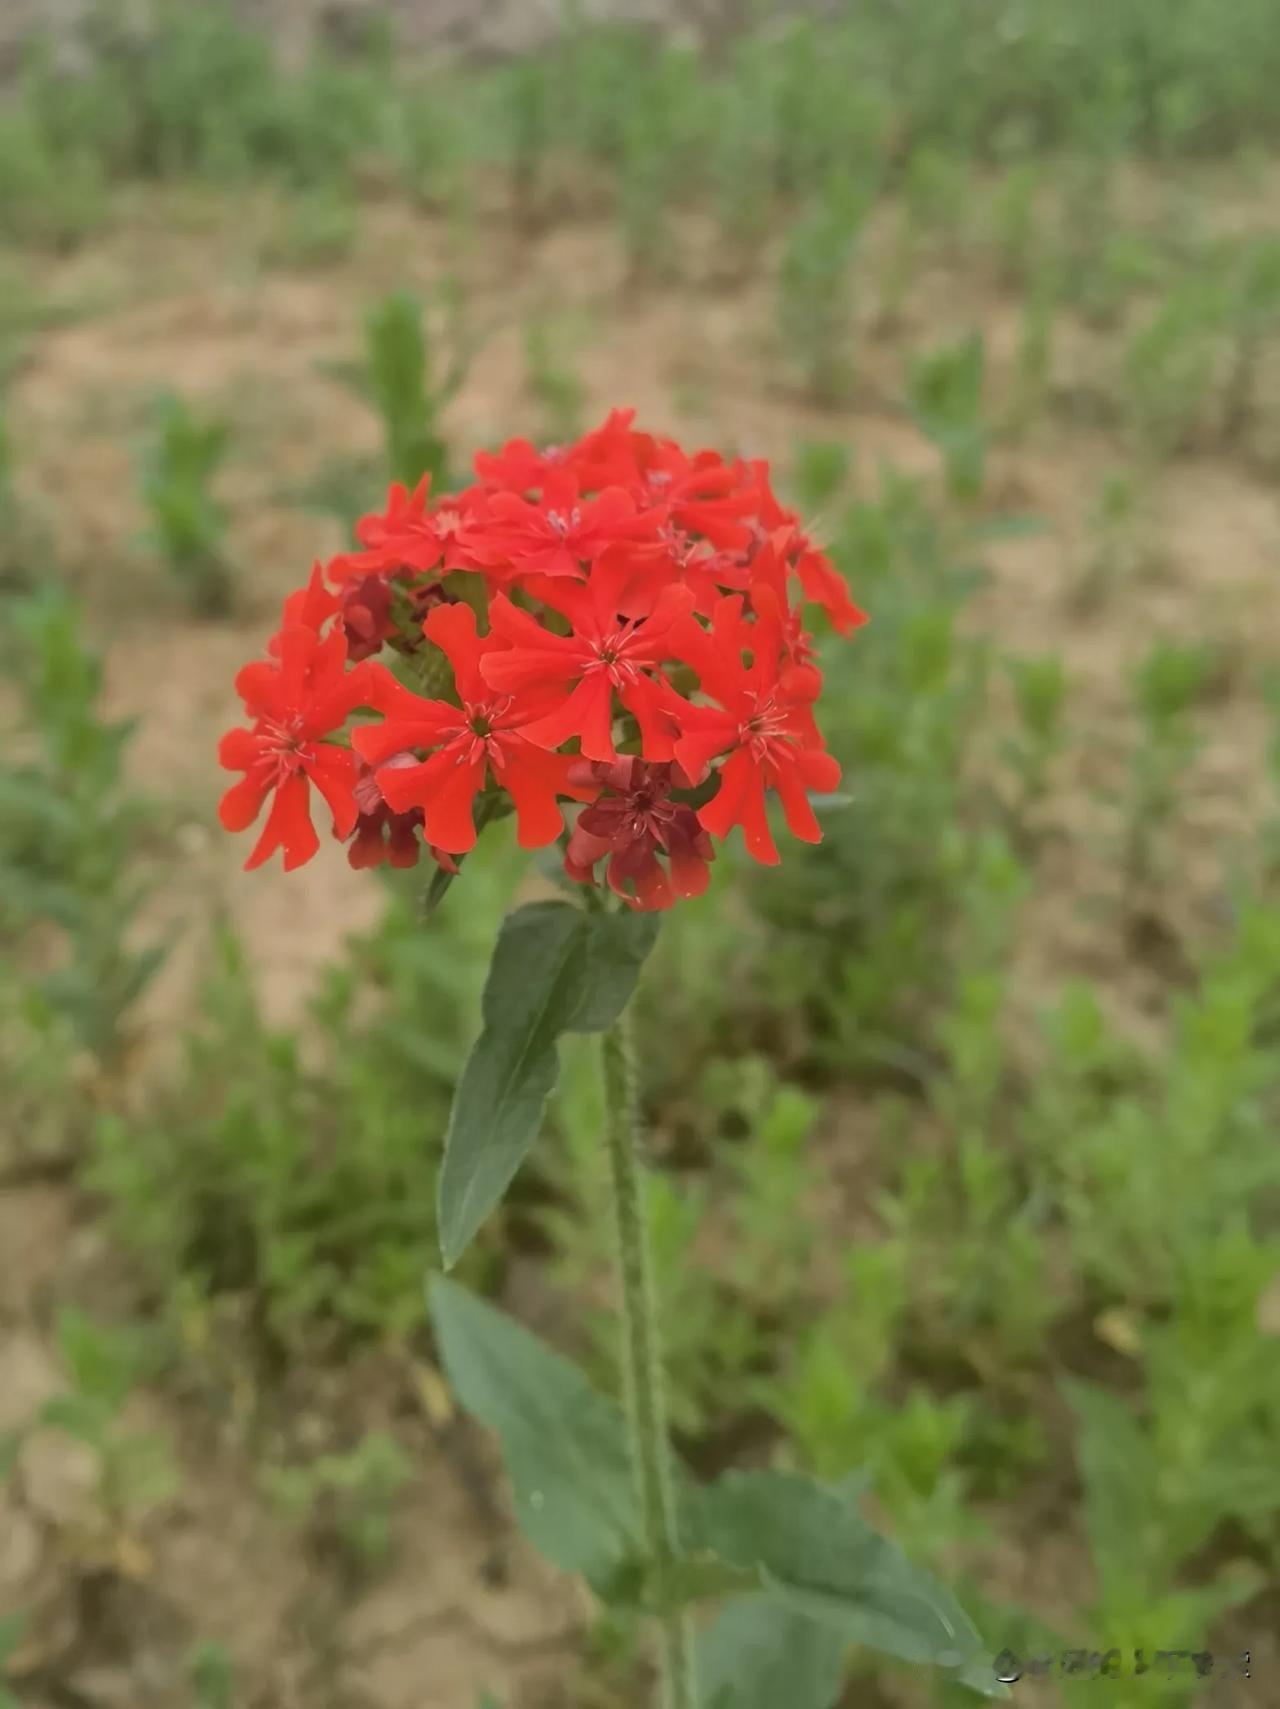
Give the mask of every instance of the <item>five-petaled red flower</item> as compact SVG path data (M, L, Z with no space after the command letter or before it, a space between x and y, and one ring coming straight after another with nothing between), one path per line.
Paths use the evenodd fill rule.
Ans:
M766 818L766 789L778 792L789 829L803 841L818 842L822 834L808 797L809 790L831 791L840 780L839 764L821 748L810 705L821 683L814 669L787 665L781 649L781 617L771 590L763 586L755 595L757 617L753 626L744 622L742 597L729 594L718 604L709 632L689 618L676 625L673 640L678 654L698 672L702 690L719 704L715 707L689 705L682 716L683 735L675 742L675 756L690 778L703 779L713 759L725 754L715 795L698 812L699 821L706 830L723 839L735 824L741 825L748 850L758 861L772 865L780 858Z
M478 637L474 611L461 603L435 607L424 623L424 633L449 656L461 705L419 696L396 681L384 668L374 665L373 704L386 715L382 724L359 727L353 737L357 750L377 771L377 783L387 804L398 813L421 807L427 841L450 853L464 853L475 844L474 801L489 776L509 793L516 808L518 841L526 849L553 843L564 827L557 794L581 794L567 784L571 756L555 754L527 739L521 728L547 710L547 695L496 693L482 676L481 661L494 642ZM407 751L427 750L426 757L410 765L389 762Z
M323 740L341 728L356 707L367 701L366 666L347 671L346 637L337 629L324 638L300 623L285 626L277 636L277 659L248 665L236 677L236 687L254 721L252 727L233 729L220 741L219 762L226 769L246 774L223 795L218 812L225 828L238 832L253 823L269 795L273 800L265 826L245 865L247 870L259 866L279 847L283 850L285 871L308 861L320 845L310 817L310 788L313 783L329 806L338 835L349 835L359 814L354 796L355 762L350 750Z
M549 580L538 588L544 603L568 619L572 632L566 636L549 631L499 592L489 605L492 631L509 645L487 652L480 667L487 682L496 690L518 692L536 688L560 690L555 708L532 721L525 729L527 738L552 749L577 736L583 756L596 760L614 760L614 692L638 723L647 757L658 759L671 758L674 729L662 689L649 671L671 655L669 640L672 623L692 607L692 593L679 583L642 583L635 593L636 573L624 550L604 555L587 581Z

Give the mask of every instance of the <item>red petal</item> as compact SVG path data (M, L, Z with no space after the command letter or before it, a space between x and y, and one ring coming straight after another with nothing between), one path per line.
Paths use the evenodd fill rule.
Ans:
M284 850L284 870L291 871L312 858L319 848L319 840L309 817L309 786L305 775L299 772L288 777L276 791L271 810L258 842L245 864L245 870L252 870L261 865L278 847Z
M335 833L341 838L347 837L353 829L359 814L353 791L356 777L356 760L352 751L331 745L321 745L313 749L304 759L304 768L328 805L333 816Z
M428 797L422 804L424 813L424 834L428 842L452 854L468 852L476 842L473 809L474 798L484 784L486 767L483 760L461 764L450 754L435 755L423 769L430 769L435 761L443 759L449 762L435 772Z
M236 832L246 829L257 817L268 792L268 788L255 777L247 776L226 790L222 797L218 809L220 822L227 831Z
M764 784L759 768L746 750L738 749L725 763L720 772L720 784L717 793L698 813L699 822L709 833L724 838L735 823L741 825L748 852L763 864L777 864L779 856L767 823Z
M434 607L423 623L424 634L444 651L452 664L459 697L465 702L480 698L484 695L484 685L479 666L484 647L477 634L476 617L470 606L462 602Z
M256 732L239 726L226 733L220 740L218 748L218 763L223 769L245 771L256 764L262 753L261 740Z
M556 841L564 828L563 811L557 799L558 793L568 793L567 776L570 757L547 753L528 742L513 743L506 749L506 761L500 774L502 784L511 795L517 814L517 842L524 849L540 848Z

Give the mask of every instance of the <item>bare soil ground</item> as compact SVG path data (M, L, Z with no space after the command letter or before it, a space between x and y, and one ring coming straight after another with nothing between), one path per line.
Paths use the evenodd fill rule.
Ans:
M225 910L245 937L270 1019L295 1022L318 969L378 907L378 891L333 851L286 880L276 868L241 875L244 846L216 830L216 737L237 719L233 672L260 649L281 599L339 539L335 524L302 508L296 492L328 460L376 451L376 422L322 366L355 351L364 304L396 284L425 287L461 271L483 344L446 423L459 448L538 429L523 377L522 326L551 304L578 324L587 420L614 404L634 404L648 426L786 461L799 438L843 438L855 445L861 487L873 491L878 461L932 472L935 457L898 407L904 348L981 324L998 372L1011 344L1010 307L983 277L941 268L923 279L892 338L867 326L853 408L833 416L790 394L770 345L768 268L726 289L627 288L612 231L572 225L525 244L484 228L461 255L447 227L392 201L368 207L351 258L289 271L261 259L278 210L269 202L140 200L98 243L42 269L43 288L68 321L33 337L10 399L21 496L48 525L108 658L108 712L138 719L132 762L138 781L172 811L171 845L159 858L152 926L177 945L140 1018L158 1063L191 994L211 916ZM394 1564L370 1586L353 1587L263 1499L242 1429L181 1394L154 1406L184 1470L180 1496L122 1555L104 1560L86 1508L95 1467L47 1431L28 1448L0 1512L0 1606L33 1610L21 1660L24 1709L166 1709L191 1701L184 1671L191 1642L214 1635L231 1646L251 1704L266 1709L470 1709L486 1686L510 1709L570 1703L561 1680L584 1611L467 1491L452 1430L424 1412L418 1372L389 1355L304 1399L319 1414L335 1405L399 1434L421 1469L397 1516ZM1228 661L1206 748L1189 779L1179 860L1160 910L1191 936L1221 912L1220 839L1255 815L1263 728L1242 684L1280 642L1280 502L1273 474L1215 458L1184 460L1153 475L1145 496L1152 534L1142 567L1091 610L1079 608L1089 509L1103 475L1129 460L1118 438L1064 418L996 459L992 505L1042 516L1042 533L990 547L992 579L974 618L1014 649L1061 648L1070 672L1075 740L1048 807L1047 895L1015 950L1026 1006L1074 973L1097 981L1129 1019L1159 1024L1163 981L1088 911L1112 860L1092 795L1127 762L1127 671L1155 637L1217 637ZM169 386L233 423L235 449L221 489L230 506L242 612L225 626L191 622L142 544L134 460L152 393ZM0 1434L59 1387L50 1329L58 1302L128 1287L81 1197L57 1183L0 1191ZM1071 1539L1037 1540L1030 1531L1007 1576L1020 1595L1050 1607L1077 1576ZM691 225L685 251L701 254L704 236ZM1064 384L1097 382L1087 371L1058 375Z

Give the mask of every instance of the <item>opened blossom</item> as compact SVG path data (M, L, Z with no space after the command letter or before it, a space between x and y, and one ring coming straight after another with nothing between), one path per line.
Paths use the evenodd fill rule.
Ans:
M555 841L564 826L557 796L577 794L567 780L572 757L551 752L528 738L522 730L545 710L548 699L531 691L516 695L493 690L482 675L480 662L495 643L478 636L475 615L468 605L438 606L424 622L424 633L448 655L461 705L416 695L377 665L372 692L375 705L386 714L382 723L358 728L353 738L359 754L376 769L378 785L389 806L397 813L420 807L427 840L454 855L468 851L475 844L474 801L490 777L509 794L515 807L520 846L534 849ZM426 757L406 765L398 757L411 750L423 750Z
M566 849L565 870L577 882L594 883L596 864L605 861L607 885L630 905L648 910L669 908L677 896L687 898L703 893L709 882L713 845L692 807L672 797L676 783L689 784L676 767L629 757L611 763L579 762L570 774L573 781L601 791L596 800L579 813Z
M221 764L244 775L225 794L220 814L229 829L245 829L267 810L249 865L280 849L287 869L311 858L320 844L311 815L319 797L354 867L414 865L423 848L452 870L474 845L482 825L514 811L516 840L528 850L561 843L567 876L581 884L601 882L633 908L663 908L706 887L716 844L740 828L748 853L766 864L778 860L769 803L796 838L815 842L822 834L811 796L832 790L841 775L820 734L821 651L805 620L807 600L843 635L865 620L832 562L773 492L766 463L726 458L636 430L631 412L617 411L576 443L540 450L521 438L476 456L474 485L433 498L428 481L391 487L384 507L356 524L356 547L314 568L307 584L289 596L264 660L239 675L248 724L223 738Z
M226 829L239 832L254 823L268 799L271 805L263 830L245 865L252 870L281 848L286 871L310 860L320 845L310 815L311 787L315 787L331 811L335 832L344 836L352 831L359 813L355 799L355 758L349 749L330 740L368 693L367 678L360 666L348 672L345 636L335 629L324 639L303 624L288 624L278 633L275 660L245 666L235 680L252 725L230 731L219 744L219 763L225 768L245 775L223 795L218 814Z
M624 550L601 562L587 581L550 581L539 589L544 603L569 621L569 635L553 633L500 592L493 598L489 612L493 633L507 645L487 652L480 667L485 680L496 689L518 692L535 688L559 690L558 703L526 728L526 737L555 748L577 736L581 754L596 761L616 758L613 733L617 705L635 717L648 758L670 758L674 730L654 668L671 655L671 624L691 608L692 594L678 583L657 584L652 577L639 576ZM627 590L639 581L644 585L628 599Z

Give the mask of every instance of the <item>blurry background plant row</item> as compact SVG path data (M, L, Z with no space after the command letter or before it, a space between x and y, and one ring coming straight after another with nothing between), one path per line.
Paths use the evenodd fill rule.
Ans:
M380 425L381 452L281 460L283 501L351 520L392 476L463 479L471 449L448 424L492 327L467 299L468 258L580 221L617 230L629 314L657 293L750 301L734 353L744 386L806 411L806 433L771 448L874 621L828 689L830 745L848 765L848 798L825 808L826 842L760 877L728 858L709 897L671 918L642 996L656 1219L681 1445L700 1471L792 1450L823 1477L861 1467L896 1536L921 1558L958 1570L996 1648L1057 1641L1243 1649L1275 1620L1280 1240L1280 681L1240 602L1183 599L1160 505L1186 452L1273 483L1280 446L1280 241L1259 211L1275 204L1280 22L1271 3L935 4L784 21L696 46L614 28L570 31L543 54L485 68L413 66L380 35L291 72L216 7L165 7L145 37L102 15L80 66L34 48L0 117L0 352L16 397L45 331L99 310L40 287L61 252L92 249L147 204L273 188L258 266L320 276L357 258L371 208L410 201L458 259L434 295L398 291L353 305L350 358L325 368ZM124 596L81 598L56 509L26 482L21 409L0 436L5 741L0 766L0 1059L8 1092L0 1191L55 1181L125 1254L114 1311L64 1299L44 1311L66 1386L0 1440L14 1501L32 1480L31 1443L55 1430L89 1446L98 1481L77 1571L129 1576L130 1549L166 1522L183 1451L134 1415L147 1396L179 1394L230 1423L270 1501L354 1587L395 1569L397 1499L425 1450L426 1426L402 1408L368 1429L336 1403L318 1440L288 1429L285 1399L300 1377L374 1357L439 1410L421 1312L442 1124L475 1017L488 946L523 864L503 843L477 856L428 928L416 917L421 876L388 880L380 920L342 947L295 1024L264 1021L245 944L225 922L162 1065L140 1049L137 1003L164 961L154 902L182 865L185 797L147 786L126 724L104 715L99 658L144 604L213 641L262 579L237 553L236 460L258 459L234 395L185 397L181 369L130 418L140 531L114 543ZM583 1301L603 1383L608 1250L597 1225L600 1105L589 1054L569 1051L548 1144L464 1279L539 1309L569 1338ZM598 407L588 354L610 321L513 292L526 431L554 439ZM1009 580L1047 524L1027 511L1020 462L1068 431L1098 444L1067 500L1076 525L1046 588ZM189 1670L193 1702L235 1702L234 1638L212 1608ZM607 1706L625 1629L587 1633L573 1689ZM911 473L857 455L860 414L887 417L912 444ZM16 1679L36 1678L38 1607L0 1629ZM680 407L734 430L735 407L690 383ZM1117 1709L1157 1700L1142 1682L1107 1689ZM919 1701L885 1675L883 1702Z

